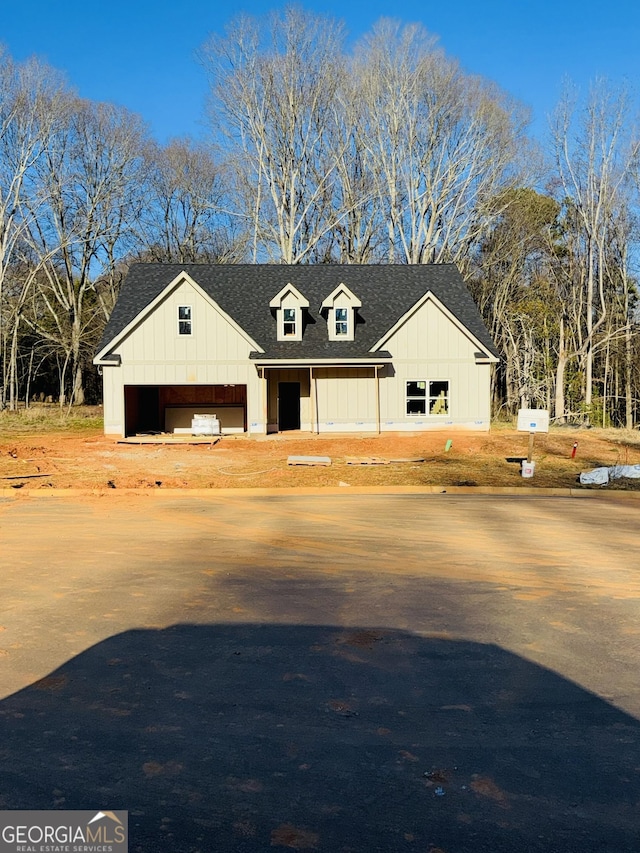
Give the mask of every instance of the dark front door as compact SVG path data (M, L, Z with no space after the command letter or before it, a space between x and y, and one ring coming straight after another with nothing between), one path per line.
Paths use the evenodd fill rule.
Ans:
M279 431L292 430L300 430L300 382L279 382L278 391L278 427Z

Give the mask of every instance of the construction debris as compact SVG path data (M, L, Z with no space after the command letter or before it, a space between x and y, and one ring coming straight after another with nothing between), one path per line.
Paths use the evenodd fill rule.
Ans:
M26 474L6 476L1 476L0 480L18 480L40 478L45 477L49 477L53 476L52 474L42 473L35 474Z
M199 444L214 445L221 441L221 436L189 435L183 435L171 433L163 433L159 434L139 435L122 438L116 440L116 444L150 445L195 445Z
M640 478L640 465L615 465L617 466L600 467L580 474L579 481L581 485L606 485L612 480L623 478L634 479Z
M330 466L332 463L331 458L327 456L314 456L290 455L287 460L287 465L308 466Z
M370 456L362 457L355 457L347 456L344 460L347 465L385 465L389 464L389 460L379 457Z
M343 459L347 465L384 465L406 463L425 463L425 457L403 457L386 459L386 458L372 456L366 457L356 457L348 456Z

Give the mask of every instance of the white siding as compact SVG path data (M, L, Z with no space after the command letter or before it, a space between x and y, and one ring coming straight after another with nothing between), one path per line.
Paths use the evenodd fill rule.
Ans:
M215 308L203 294L186 281L178 286L115 347L115 352L121 356L121 367L104 366L103 370L104 390L105 434L124 435L124 385L203 385L234 384L247 386L247 418L249 431L265 432L262 400L261 383L255 366L248 358L253 347L222 313ZM192 309L192 332L190 336L178 334L178 309L179 305L190 305Z
M123 361L120 367L104 366L105 433L124 435L124 385L205 385L234 384L247 386L247 422L250 433L277 429L277 382L300 382L301 430L364 431L377 429L376 381L374 368L314 368L315 389L309 383L309 369L267 369L268 389L249 358L252 346L231 322L196 288L186 281L173 290L115 349ZM461 428L488 430L490 422L490 365L474 363L478 346L433 302L428 300L396 330L383 347L393 355L393 365L380 370L379 389L380 429L392 431ZM406 416L406 384L408 380L449 381L449 413L444 416ZM192 306L192 336L178 335L178 305Z
M174 365L180 369L179 374L186 382L205 382L209 381L202 372L202 368L214 362L237 363L245 364L251 347L245 339L220 312L215 309L206 297L188 283L183 283L171 292L122 342L117 349L121 356L123 363L134 364L139 368L152 368L148 375L148 383L158 382L158 370L163 373L163 366ZM179 305L190 305L192 309L192 335L178 335L178 309Z
M106 435L124 436L125 415L124 410L124 394L121 368L109 366L103 366L103 396L104 418L104 431Z
M436 304L428 300L399 328L384 346L393 356L393 369L386 368L380 381L381 430L407 430L444 429L455 426L488 431L490 423L490 365L476 365L474 354L479 348ZM449 415L406 416L406 383L411 380L445 380L449 382Z
M317 406L319 431L368 431L377 429L375 372L373 368L314 368L317 392Z

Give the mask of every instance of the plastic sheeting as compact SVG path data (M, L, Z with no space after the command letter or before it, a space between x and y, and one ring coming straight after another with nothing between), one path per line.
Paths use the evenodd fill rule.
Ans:
M623 478L640 479L640 465L617 465L615 466L595 468L590 471L581 473L579 478L580 484L587 485L606 485L612 480Z

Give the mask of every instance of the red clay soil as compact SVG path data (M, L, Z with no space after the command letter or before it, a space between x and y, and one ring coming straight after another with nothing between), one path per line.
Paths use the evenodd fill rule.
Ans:
M0 488L44 489L181 488L208 488L360 486L425 486L576 487L579 473L597 466L640 463L640 438L636 433L610 430L574 430L557 428L546 435L536 435L533 458L537 465L533 479L521 477L520 460L527 456L528 436L510 429L494 429L491 433L447 432L319 437L296 433L257 438L226 436L214 444L124 444L103 436L99 428L91 427L76 431L9 431L6 422L0 425ZM303 467L287 464L291 455L329 456L332 464L327 467ZM640 481L618 481L607 488L640 489ZM575 458L571 459L574 442L579 442ZM453 441L447 452L447 440Z

